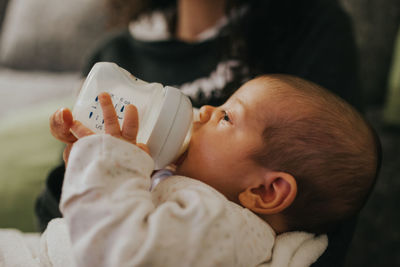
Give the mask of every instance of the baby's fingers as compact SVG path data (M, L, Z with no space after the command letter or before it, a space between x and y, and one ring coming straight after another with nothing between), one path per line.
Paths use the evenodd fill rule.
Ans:
M71 127L71 131L72 131L74 136L79 139L84 137L87 136L92 135L95 133L81 123L80 121L74 121L72 126Z
M59 140L66 143L72 143L76 141L77 140L72 134L70 131L70 127L71 127L73 123L73 119L72 114L70 110L66 108L64 108L57 110L50 118L50 130L53 136Z
M139 144L135 144L149 155L151 156L150 151L147 145L142 143L137 143Z
M121 131L117 116L111 97L108 93L101 93L99 96L99 100L103 113L104 122L105 126L105 133L109 134L116 137L120 137L121 135Z
M123 139L131 143L136 144L136 139L138 131L139 124L138 113L137 109L135 106L130 104L131 105L126 106L123 125L122 128L122 135Z

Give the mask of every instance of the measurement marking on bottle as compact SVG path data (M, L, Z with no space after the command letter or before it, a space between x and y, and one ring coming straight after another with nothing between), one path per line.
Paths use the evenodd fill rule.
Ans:
M89 120L92 116L93 114L93 112L90 112L89 116Z

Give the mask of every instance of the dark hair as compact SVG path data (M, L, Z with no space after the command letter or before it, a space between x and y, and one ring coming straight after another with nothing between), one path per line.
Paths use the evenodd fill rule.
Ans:
M289 230L301 230L318 233L325 232L337 223L354 215L360 210L365 203L375 182L380 165L381 152L379 139L372 128L358 112L343 100L314 83L295 77L287 75L267 75L262 78L274 83L278 89L273 94L281 110L278 115L269 116L267 125L263 133L265 146L253 155L254 161L270 169L289 173L295 177L298 188L298 193L292 205L282 212Z

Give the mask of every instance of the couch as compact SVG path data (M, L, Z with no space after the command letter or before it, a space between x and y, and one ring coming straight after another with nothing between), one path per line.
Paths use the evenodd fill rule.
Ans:
M27 231L36 231L33 209L34 200L42 188L47 173L60 159L63 146L53 139L48 132L48 117L58 107L71 105L76 90L81 82L80 70L85 59L96 41L102 38L107 32L105 25L104 0L0 0L0 149L0 227L12 227ZM388 130L382 119L381 112L386 103L386 92L388 75L392 60L392 54L396 32L400 23L400 4L398 0L341 0L344 7L352 16L357 40L360 50L360 62L362 83L367 114L381 136L384 149L384 162L381 176L367 205L360 214L359 221L349 252L346 266L400 266L399 248L400 238L400 218L396 205L400 199L399 195L398 176L400 172L400 133L396 130Z
M104 1L100 0L0 0L0 26L1 30L0 49L0 208L0 227L12 227L27 231L36 230L33 208L35 199L41 190L48 171L59 162L63 146L50 135L48 125L48 116L61 106L71 106L74 95L81 82L80 71L91 48L106 32L105 26Z

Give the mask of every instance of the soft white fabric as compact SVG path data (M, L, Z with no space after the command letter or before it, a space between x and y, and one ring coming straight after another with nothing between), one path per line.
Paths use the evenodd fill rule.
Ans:
M71 153L65 178L60 208L69 226L74 255L79 266L254 266L270 259L275 234L269 225L249 211L229 201L221 194L204 183L185 177L173 176L161 182L151 193L148 189L150 185L150 175L153 169L153 161L147 154L137 147L107 135L85 137L76 143Z
M3 267L13 266L18 267L23 266L38 267L40 266L38 256L39 239L39 235L30 235L28 236L17 230L11 229L2 229L0 232L0 266Z
M326 236L318 237L305 233L288 233L278 236L275 243L275 234L271 227L250 211L231 202L214 189L203 183L186 177L174 176L161 181L152 191L148 190L150 186L150 175L153 169L153 160L139 148L126 142L108 135L93 135L79 140L74 146L71 152L64 183L60 207L65 219L57 219L52 221L41 238L39 251L34 252L20 234L0 232L0 266L97 266L218 266L289 266L293 267L308 266L320 256L327 246Z
M272 260L269 262L260 266L265 267L279 267L283 266L296 267L305 267L309 266L317 260L322 254L325 250L328 244L328 239L326 235L315 236L314 234L303 232L287 232L277 236L276 243L273 250Z
M0 230L0 266L3 267L58 267L71 267L75 266L67 227L63 219L54 219L49 224L46 230L42 236L38 233L23 233L17 230L11 229L4 229Z
M67 226L63 219L53 219L48 225L40 240L40 251L39 258L40 266L44 266L48 267L52 266L57 267L71 267L76 266L72 251L70 239Z

